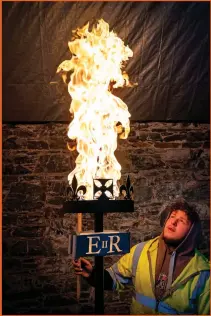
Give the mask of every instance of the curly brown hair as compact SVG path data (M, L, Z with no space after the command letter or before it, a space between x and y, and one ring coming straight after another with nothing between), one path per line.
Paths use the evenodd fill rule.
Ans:
M192 223L197 222L201 221L200 220L199 216L194 207L189 204L184 198L178 198L175 200L170 202L161 213L160 222L161 226L163 226L167 218L172 212L177 210L181 210L185 212L188 218L191 222Z

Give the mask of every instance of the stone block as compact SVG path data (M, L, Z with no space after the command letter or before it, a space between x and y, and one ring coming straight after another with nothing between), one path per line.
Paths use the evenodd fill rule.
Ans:
M164 201L176 198L176 196L180 196L182 192L182 187L181 182L176 182L171 181L173 182L165 182L161 183L154 188L155 195L158 201Z
M183 197L187 199L188 200L196 201L203 200L209 200L210 188L209 183L205 182L201 182L199 186L196 188L183 188L182 193Z
M46 141L40 140L28 140L26 144L26 147L29 149L45 150L49 149L49 145Z
M12 137L8 137L8 138L3 140L3 147L2 145L3 150L5 149L9 150L10 149L17 149L26 148L26 140L24 139L20 139L16 136L10 136Z
M8 254L11 256L26 256L28 253L28 247L27 242L26 240L22 240L17 238L13 238L9 237L11 238L4 239L4 254Z
M30 256L52 256L56 255L56 252L50 241L50 240L42 238L38 238L36 239L29 239L27 242L27 255Z
M203 148L210 149L210 141L205 141L203 147Z
M179 132L181 133L176 133L162 138L164 142L168 142L181 141L185 141L187 137L188 136L184 133Z
M201 148L203 146L204 142L186 142L182 144L182 148Z
M44 204L45 200L45 193L40 185L34 184L27 182L22 182L20 183L16 183L11 185L10 191L8 194L4 204L4 209L11 210L24 210L37 209L41 208Z
M134 188L135 203L136 202L144 202L146 203L152 200L153 196L153 189L152 187L142 186L138 186Z
M175 143L159 142L154 142L154 147L157 148L182 148L182 144L180 143Z
M55 150L53 149L59 150L57 149L61 150L69 152L68 151L67 145L68 139L67 137L55 136L53 137L51 137L48 141L50 151L51 150Z
M48 173L59 173L66 172L69 170L71 171L73 168L73 164L75 163L71 160L69 155L59 154L50 154L52 155L47 154L45 155L41 155L35 169L36 174L37 173L43 173L41 172Z
M151 156L149 155L139 155L135 153L129 152L128 154L129 158L128 156L129 161L131 161L131 165L130 172L139 171L140 169L147 170L157 168L161 168L165 166L165 163L162 161L160 156L158 155Z
M30 237L42 237L44 235L45 227L35 226L29 226L27 227L23 226L25 227L20 227L12 228L11 231L11 235L14 237L21 237L25 238Z

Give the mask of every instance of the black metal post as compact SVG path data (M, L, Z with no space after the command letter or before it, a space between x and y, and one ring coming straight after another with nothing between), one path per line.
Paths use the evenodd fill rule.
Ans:
M104 313L104 257L102 256L97 256L95 257L96 277L95 296L95 313L96 315L100 314L103 315ZM103 230L103 213L95 213L95 232L102 232Z
M78 188L76 177L74 175L73 179L70 194L70 196L68 192L68 198L63 205L63 209L64 213L94 213L95 217L94 229L96 233L103 232L103 213L114 212L134 212L134 203L132 200L133 187L132 187L128 176L126 185L122 185L120 188L120 194L123 191L127 192L127 194L124 198L124 200L117 200L113 199L109 200L105 193L107 190L113 194L113 185L108 187L105 185L107 181L113 179L96 179L102 183L102 188L99 190L99 187L94 185L94 194L99 191L103 194L101 194L99 199L87 200L82 200L78 201L77 193L79 189L85 194L86 191L83 185ZM95 256L96 279L95 294L95 314L104 315L104 256Z

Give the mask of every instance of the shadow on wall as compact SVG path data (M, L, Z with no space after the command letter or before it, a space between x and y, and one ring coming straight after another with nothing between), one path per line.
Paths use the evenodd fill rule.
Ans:
M75 214L66 214L65 216L58 210L56 211L49 208L45 210L44 218L46 227L43 227L41 238L26 241L17 239L12 241L12 245L7 242L3 241L3 251L4 255L3 260L3 315L14 314L30 315L51 314L60 315L93 314L93 304L89 304L89 293L83 281L82 284L82 291L81 300L87 304L79 304L76 298L76 278L72 270L71 259L68 255L68 234L72 232L67 227L75 227ZM26 219L28 214L25 214Z

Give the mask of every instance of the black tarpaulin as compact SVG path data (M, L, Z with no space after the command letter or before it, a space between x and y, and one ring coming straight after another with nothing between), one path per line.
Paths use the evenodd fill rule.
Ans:
M127 104L133 120L148 121L186 121L209 122L209 28L210 2L192 2L187 2L3 2L3 121L7 122L62 121L70 122L69 108L71 99L63 82L56 72L57 67L63 60L71 58L67 43L71 38L72 30L82 26L89 20L91 27L98 19L103 18L124 42L133 50L134 56L128 60L126 69L132 82L137 82L138 86L134 88L121 88L115 90L114 94L118 96Z

